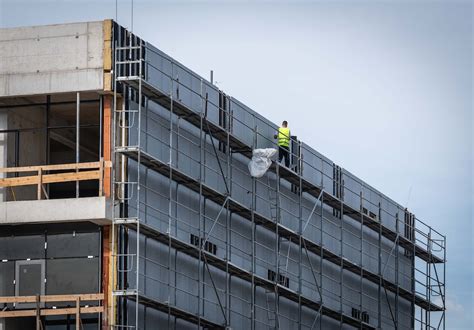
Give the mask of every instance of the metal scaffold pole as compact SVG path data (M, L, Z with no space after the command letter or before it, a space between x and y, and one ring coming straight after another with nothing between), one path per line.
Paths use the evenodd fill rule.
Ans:
M344 249L343 232L344 228L343 223L343 219L339 217L339 235L340 233L339 242L339 247L340 251L339 252L340 256L339 289L339 310L343 311L344 284L344 274L342 270L343 268L344 255L343 253ZM342 330L343 322L342 313L339 319L339 325ZM342 215L343 207L342 199L339 203L340 209Z
M138 66L138 107L137 111L138 121L137 146L138 151L137 168L137 181L136 185L137 189L136 210L137 223L136 238L136 281L135 310L135 325L138 330L139 326L139 284L140 274L139 270L140 260L140 195L140 183L141 185L140 176L141 154L141 121L142 113L141 109L142 105L142 61L142 52L143 48L140 39L139 43L138 56L139 61ZM133 11L132 13L132 23L133 21Z
M205 199L202 193L203 191L204 173L203 173L204 151L205 153L203 139L205 138L205 134L203 134L203 119L205 108L205 101L203 95L203 82L201 78L200 83L200 100L201 108L200 117L199 140L199 173L198 177L199 181L199 194L198 201L199 205L198 226L198 233L199 241L203 235L204 232L202 228L203 217L203 206ZM200 317L203 312L203 308L201 305L202 296L201 289L202 276L204 270L201 270L202 260L202 249L199 249L198 254L198 309L198 328L201 324L201 317Z
M171 278L172 280L172 271L171 267L172 263L172 245L171 241L172 229L172 204L173 196L172 198L173 176L173 125L174 103L174 66L172 63L171 68L170 87L169 96L170 100L169 123L169 147L168 164L169 168L168 183L168 224L167 228L168 240L168 259L167 263L168 285L168 295L167 299L168 305L167 316L168 324L168 328L172 328L172 316L169 307L172 303L171 301L172 291Z
M361 317L361 319L364 312L363 305L363 261L364 263L363 256L363 251L364 219L363 214L364 214L363 210L364 206L364 196L363 191L361 191L360 195L361 201L360 199L361 205L361 210L362 218L361 216L360 235L360 248L359 263L361 267L360 275L359 288L359 309ZM341 214L341 221L343 220ZM362 189L364 188L362 185Z
M226 296L226 315L225 319L227 320L226 327L230 326L231 308L231 294L230 296L231 289L232 279L231 275L229 271L229 262L231 261L232 233L232 214L229 208L229 202L226 205L226 256L226 273L227 275L225 292ZM222 94L224 110L224 123L227 132L226 137L226 143L225 150L227 157L227 167L226 180L229 184L229 197L233 196L232 195L232 172L231 168L232 162L232 152L230 144L230 135L231 131L230 103L228 106L228 100L226 95Z
M256 313L256 287L255 283L256 265L256 233L255 214L257 197L256 194L256 178L252 176L251 183L252 183L251 208L251 271L252 269L251 276L251 330L257 330L256 321L257 316ZM253 142L252 144L254 150L257 145L257 125L254 127Z
M321 294L321 300L323 300L322 294L323 292L323 273L324 261L323 263L324 257L324 248L323 250L324 245L323 241L324 237L324 179L322 174L323 172L323 161L321 158L321 177L320 186L322 190L321 193L321 204L320 227L320 245L321 247L319 251L320 251L320 272ZM321 314L319 318L320 324L320 329L322 329L323 319L322 315Z
M299 298L298 307L298 329L301 330L302 328L302 306L301 302L302 290L302 274L303 252L303 246L302 242L303 230L303 219L302 196L303 195L302 188L302 181L300 176L299 179L299 183L297 188L298 198L298 232L300 236L299 239L298 255L299 259L298 270L298 300ZM302 170L301 151L300 143L298 140L297 157L298 166L297 170L301 175ZM309 264L311 262L308 258Z
M280 168L280 164L277 164L276 177L276 223L275 227L276 249L275 253L276 255L275 269L274 290L274 299L275 305L274 309L275 321L275 326L278 330L280 326L279 321L279 302L278 285L280 273L280 247L281 239L278 232L278 226L281 222L281 216L280 193L280 177L279 172Z
M379 226L378 234L377 247L377 252L378 256L377 260L378 266L378 274L379 278L378 289L377 315L378 321L378 328L380 328L381 330L382 324L382 280L383 282L382 273L382 246L381 248L382 235L381 231L383 226ZM382 213L381 204L379 201L378 206L378 217L381 224L382 222Z
M117 107L117 92L116 94L117 86L116 74L117 70L117 52L116 50L117 46L117 42L115 42L114 47L114 67L113 72L114 78L113 87L114 91L113 96L113 107L114 109L112 123L112 147L113 153L111 159L112 163L111 174L112 179L114 183L111 190L111 197L113 202L112 207L112 215L113 219L115 219L117 205L116 204L115 178L116 166L115 146L116 142L116 130L117 114L115 110ZM116 240L117 233L116 222L114 221L112 223L112 263L111 267L112 279L112 285L115 289L115 284L117 280L117 274L116 276L117 266L117 247L116 249L117 239ZM113 295L112 299L112 303L109 312L110 318L114 318L110 323L115 325L117 321L116 306L117 305L115 297Z

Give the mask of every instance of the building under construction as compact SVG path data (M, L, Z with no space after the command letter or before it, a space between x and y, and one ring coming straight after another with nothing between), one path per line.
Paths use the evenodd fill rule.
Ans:
M0 29L0 174L0 330L9 329L415 329L445 329L445 283L446 237L418 219L415 215L292 135L290 167L274 162L262 178L251 177L248 167L254 149L278 147L274 136L277 126L144 40L109 19L105 21L7 29ZM366 156L359 161L372 162Z

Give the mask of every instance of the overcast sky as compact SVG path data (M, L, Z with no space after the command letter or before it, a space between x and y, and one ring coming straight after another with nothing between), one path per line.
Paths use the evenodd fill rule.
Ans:
M134 32L203 76L208 77L211 69L220 88L278 124L286 118L293 133L322 153L415 213L417 217L447 235L448 254L447 275L447 329L473 328L473 265L474 261L473 230L473 120L472 81L473 5L471 1L309 1L272 3L260 1L152 1L134 0ZM115 0L83 1L0 0L0 27L6 27L95 20L115 17ZM118 22L130 28L130 1L119 1Z

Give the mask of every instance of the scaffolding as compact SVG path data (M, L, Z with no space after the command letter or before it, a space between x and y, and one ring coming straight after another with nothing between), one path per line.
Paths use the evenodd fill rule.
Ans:
M326 321L341 328L346 325L361 329L396 328L444 329L446 240L444 236L419 220L407 210L397 205L393 211L384 196L377 192L377 204L370 195L376 192L363 182L357 192L350 188L351 180L359 182L351 174L313 151L295 137L292 141L292 166L287 168L275 162L262 179L251 178L245 185L239 179L249 175L244 166L255 148L275 146L270 136L275 127L267 125L258 115L141 39L116 25L114 29L114 65L113 196L114 302L114 328L144 328L144 314L140 306L157 310L167 315L168 327L176 327L177 318L196 325L200 328L221 329L236 327L234 320L244 320L253 329L264 327L278 329L292 323L303 329L323 328ZM197 277L178 270L178 254L194 259L198 268ZM196 194L198 207L192 208L178 199L180 186ZM147 255L148 239L157 242L168 250L162 259ZM188 293L178 285L178 276L197 284L197 293ZM165 299L147 293L148 282L166 289ZM233 290L236 278L250 289L247 297L238 296ZM182 294L197 303L194 310L183 308L176 303ZM166 271L167 279L147 270L147 266ZM169 188L156 190L151 182L156 178ZM194 214L198 225L193 227L193 219L179 216L180 212ZM312 152L319 162L309 161L307 152ZM245 122L246 116L252 116L253 126ZM234 308L233 304L243 304L242 312ZM183 233L192 235L190 241L183 240ZM251 243L249 247L238 245L245 240ZM185 146L196 150L197 158ZM288 310L297 309L295 318ZM215 212L207 211L211 202ZM167 205L159 205L158 200L165 200ZM212 317L207 310L217 311ZM152 221L153 216L161 222ZM367 293L368 288L376 293Z

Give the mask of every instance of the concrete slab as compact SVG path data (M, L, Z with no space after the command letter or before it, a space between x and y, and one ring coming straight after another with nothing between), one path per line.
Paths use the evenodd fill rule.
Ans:
M11 96L43 94L78 91L103 90L103 72L104 22L92 22L26 27L0 29L0 96Z
M82 198L57 199L49 200L17 201L0 203L0 225L47 223L55 223L74 222L89 221L102 225L111 224L111 201L105 197L86 197Z

